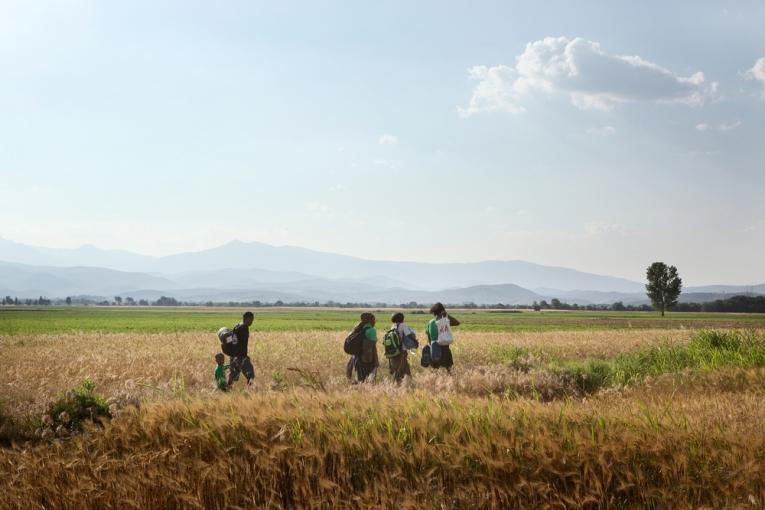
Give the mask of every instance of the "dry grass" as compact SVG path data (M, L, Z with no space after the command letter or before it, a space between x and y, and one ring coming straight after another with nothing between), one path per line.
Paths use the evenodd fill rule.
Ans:
M92 378L101 394L121 400L138 398L144 401L175 398L181 395L210 395L215 393L212 386L213 356L217 349L215 335L196 333L161 334L96 334L0 337L0 350L4 353L5 369L0 374L1 399L7 413L15 416L31 411L42 412L48 401L86 378ZM685 342L691 334L687 331L669 330L520 333L462 333L452 349L456 360L455 378L436 376L419 367L418 357L410 356L416 384L425 387L436 384L445 389L476 395L508 391L526 394L534 384L543 392L557 382L520 372L506 363L515 360L518 348L529 349L534 357L545 359L554 357L563 359L608 358L667 340ZM343 374L347 357L342 351L343 332L256 332L250 346L259 390L309 385L317 378L329 391L345 391L350 387ZM384 360L379 375L388 378ZM300 372L286 369L297 368Z
M0 450L0 488L3 508L539 508L755 508L765 506L765 368L736 368L663 374L630 387L613 387L583 397L552 372L533 369L548 360L604 359L669 342L682 346L690 340L686 330L521 333L462 333L453 348L457 365L453 375L422 370L413 360L414 377L398 387L386 376L374 385L351 385L345 379L341 332L257 333L250 350L259 384L253 393L240 388L226 395L212 389L214 337L195 333L136 335L132 334L0 337L6 367L0 375L4 412L13 416L38 415L55 395L89 377L106 397L142 400L140 408L127 406L109 426L66 440L29 442Z
M584 402L543 403L499 398L437 397L423 393L386 393L378 387L368 399L352 393L332 395L303 391L285 395L224 396L220 398L159 403L125 413L102 434L27 448L0 451L0 476L5 504L10 507L81 508L125 507L156 508L578 508L655 508L728 507L761 505L765 496L765 401L762 393L660 395L645 401L611 392ZM751 374L762 388L764 372Z

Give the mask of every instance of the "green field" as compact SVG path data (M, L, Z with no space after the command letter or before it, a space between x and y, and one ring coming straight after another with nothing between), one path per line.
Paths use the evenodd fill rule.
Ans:
M132 332L153 333L197 331L214 331L223 326L231 326L238 321L244 309L221 308L109 307L0 307L0 335L24 335L87 332L128 333ZM654 312L509 311L461 310L453 309L452 313L462 321L461 331L547 331L629 329L765 328L765 314L669 313L664 319ZM256 317L253 331L348 331L358 319L359 310L287 308L254 309ZM421 311L406 311L407 322L420 331L431 316ZM375 309L379 326L387 325L393 309Z

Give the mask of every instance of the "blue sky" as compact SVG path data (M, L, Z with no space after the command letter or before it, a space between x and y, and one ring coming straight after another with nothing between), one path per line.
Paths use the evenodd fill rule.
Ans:
M676 264L688 283L763 283L765 239L765 146L765 5L761 2L323 2L126 2L88 1L32 2L5 0L0 9L0 237L42 246L73 247L86 243L156 255L206 248L235 238L301 246L376 259L439 261L521 259L640 279L654 259Z

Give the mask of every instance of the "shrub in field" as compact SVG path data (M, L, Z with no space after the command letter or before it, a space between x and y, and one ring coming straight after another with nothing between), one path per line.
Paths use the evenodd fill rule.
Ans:
M610 383L613 375L613 371L612 364L606 361L594 359L589 359L579 362L569 362L563 367L557 367L553 366L553 372L558 374L562 378L563 386L572 386L582 393L593 393Z
M83 429L83 422L89 421L96 424L100 424L102 419L111 419L112 411L104 397L95 392L95 384L89 379L85 379L76 387L66 392L49 405L48 412L42 416L39 432L40 437L65 436Z
M739 367L743 368L765 366L765 337L753 332L703 331L692 336L688 345L666 343L629 353L622 354L610 361L591 359L552 363L549 370L563 378L563 386L574 385L581 393L592 393L606 386L616 384L626 384L642 381L646 377L692 369L714 369L724 367Z
M639 351L618 356L613 363L613 383L628 383L650 376L687 369L714 369L727 366L746 367L765 366L765 336L752 332L719 331L702 331L692 336L688 345L665 344Z

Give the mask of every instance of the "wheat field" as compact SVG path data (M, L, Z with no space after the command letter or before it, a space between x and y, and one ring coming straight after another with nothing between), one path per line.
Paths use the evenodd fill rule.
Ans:
M92 379L101 393L116 399L149 401L175 398L179 395L215 395L212 379L214 364L213 356L219 350L214 334L197 332L150 334L107 334L95 333L0 337L0 346L7 362L6 368L0 375L0 386L4 391L6 412L27 411L30 407L42 412L49 399L86 378ZM689 338L689 330L564 331L535 333L464 332L452 349L456 362L454 377L435 377L446 390L475 395L486 394L486 388L501 388L503 378L517 376L519 372L505 363L519 348L528 349L531 357L545 358L553 356L566 359L609 358L621 353L665 341L682 342ZM334 392L348 391L351 387L343 374L348 356L341 350L345 332L310 331L306 332L255 332L250 345L250 353L256 373L257 391L270 392L286 387L304 387L320 382L325 389ZM418 366L418 357L410 354L410 363L414 372L410 386L428 386L434 375ZM389 379L384 358L379 373L382 380ZM241 381L235 388L243 388Z
M254 331L249 347L256 373L256 388L249 390L240 382L227 394L214 389L212 379L217 342L210 333L92 333L1 336L0 347L7 365L0 375L2 413L6 424L35 428L57 397L88 378L114 409L112 420L86 426L84 432L61 438L30 437L14 440L0 450L0 486L3 508L761 508L765 502L765 373L759 351L712 351L696 369L662 369L627 384L611 382L596 387L581 383L597 375L602 363L613 363L613 375L631 362L652 363L669 351L675 361L695 354L695 330L644 330L513 332L462 332L454 345L454 373L422 369L412 356L413 376L397 386L390 378L384 358L375 384L351 384L344 375L343 333L320 331ZM759 349L764 340L757 332L749 337Z

